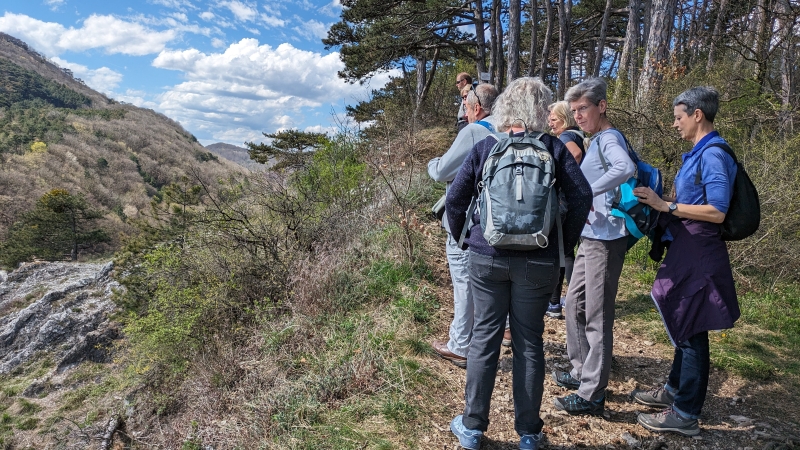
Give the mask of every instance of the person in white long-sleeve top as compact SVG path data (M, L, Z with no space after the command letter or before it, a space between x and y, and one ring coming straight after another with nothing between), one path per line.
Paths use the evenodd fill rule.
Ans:
M593 203L583 230L565 303L565 311L567 338L567 351L572 367L570 372L555 371L552 376L557 384L578 392L554 399L556 408L574 414L587 414L602 415L604 411L605 395L611 368L613 343L613 326L617 291L628 241L628 233L623 218L613 217L610 213L617 188L634 174L635 166L628 153L625 138L609 121L606 115L606 82L599 78L590 78L569 89L565 96L581 130L592 134L591 142L580 168L593 190Z
M457 244L459 237L450 235L446 213L443 217L443 226L448 232L446 248L449 268L454 289L454 317L449 330L449 340L446 342L434 340L432 346L439 356L452 362L459 367L466 367L466 357L472 335L473 317L473 304L469 284L468 263L468 252L459 248ZM459 132L454 142L443 156L431 159L428 164L428 173L434 181L447 182L447 188L457 174L464 160L476 144L495 131L491 110L498 93L495 87L489 84L480 84L468 93L465 104L467 117L470 123Z

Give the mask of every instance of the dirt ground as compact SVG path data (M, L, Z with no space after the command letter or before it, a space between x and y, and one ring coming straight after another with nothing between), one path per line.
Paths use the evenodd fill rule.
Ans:
M701 434L691 438L672 433L653 433L636 424L637 413L659 411L631 402L628 393L637 388L647 388L664 383L671 364L673 349L667 345L655 343L635 334L624 318L616 321L614 328L614 358L603 417L573 416L555 409L553 399L571 392L554 384L550 374L554 369L567 370L570 366L566 353L564 320L546 318L545 347L547 362L543 401L540 413L545 423L543 449L700 449L775 450L800 449L800 415L797 408L795 389L776 381L768 383L751 382L712 366L707 398L700 421ZM435 356L430 357L430 368L437 371L447 379L447 388L433 394L446 413L430 418L433 434L422 437L421 448L442 449L460 449L457 440L449 430L449 421L464 409L465 370ZM489 430L485 433L481 450L518 449L519 438L514 429L514 412L511 388L512 349L503 347L492 399ZM443 286L440 293L442 302L437 337L445 340L453 312L451 286Z

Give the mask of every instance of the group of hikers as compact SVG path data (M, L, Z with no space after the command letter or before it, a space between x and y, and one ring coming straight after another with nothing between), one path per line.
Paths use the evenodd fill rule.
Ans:
M428 162L428 174L436 181L447 182L443 227L448 231L446 251L454 292L454 314L447 341L432 341L435 353L466 370L465 409L451 421L450 428L464 449L478 449L489 424L490 403L502 345L512 347L515 426L521 450L539 449L544 423L539 414L544 391L545 361L543 338L546 315L566 319L566 347L571 370L551 372L556 385L575 392L554 399L556 409L572 414L603 415L612 360L615 301L630 233L625 219L613 214L620 188L638 170L625 137L607 118L607 86L603 78L588 78L568 90L563 101L553 102L553 93L539 78L525 77L513 80L502 93L489 83L473 84L469 74L459 73L456 82L462 96L458 136L445 154ZM706 397L710 364L708 331L730 328L740 315L728 253L719 231L731 201L738 166L713 124L719 105L719 95L712 87L694 87L674 99L674 129L694 147L683 155L672 193L660 195L649 187L635 187L632 194L660 216L653 234L654 247L669 249L657 273L651 294L676 351L666 384L630 393L633 401L662 411L638 414L638 423L650 431L699 435L698 419ZM499 245L487 231L498 226L486 196L476 211L473 206L487 187L486 171L495 170L494 150L505 138L531 136L547 151L536 154L544 169L552 171L552 184L558 196L556 224L540 237L544 243L532 248ZM508 181L519 184L525 169L519 166ZM516 185L516 196L521 199L524 186ZM567 295L561 296L564 277L567 282Z

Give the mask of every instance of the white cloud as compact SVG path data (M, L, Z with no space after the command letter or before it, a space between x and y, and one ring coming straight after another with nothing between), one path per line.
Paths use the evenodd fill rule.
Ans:
M295 0L291 3L293 3L301 8L305 10L311 10L316 8L316 6L308 0Z
M67 2L64 0L44 0L44 3L49 6L51 10L56 11L61 6L65 4Z
M157 53L165 48L166 43L172 41L178 36L178 32L173 30L155 31L135 22L127 22L110 15L92 15L85 20L80 28L71 27L68 29L58 23L44 22L25 15L6 12L0 19L0 30L21 39L48 56L55 56L67 51L81 51L99 48L110 54L120 53L131 55L141 55Z
M254 20L258 14L257 9L253 6L237 0L227 0L219 3L220 6L228 8L234 15L237 19L243 22L249 22Z
M327 37L327 33L330 26L315 20L311 20L304 22L300 18L296 16L295 19L302 24L301 25L293 28L298 34L309 40L319 40Z
M175 13L169 14L169 16L182 23L186 23L188 21L188 17L185 13L181 12L177 12Z
M285 20L263 13L259 15L261 21L268 26L275 27L281 27L285 26L286 22Z
M102 67L98 69L90 69L83 65L66 61L54 56L52 60L61 67L71 70L76 77L81 79L90 87L98 91L109 94L119 85L123 78L122 74L107 67Z
M326 127L321 125L312 126L306 127L303 131L307 132L318 133L322 133L330 135L335 135L339 131L338 128L331 126Z
M334 17L339 17L341 13L342 7L340 0L332 0L331 2L320 9L320 12L329 16Z
M215 14L209 11L206 11L202 13L198 16L204 20L209 21L215 18Z
M232 44L222 53L207 54L195 49L179 51L162 51L152 63L156 68L183 71L186 81L172 87L158 98L159 110L181 122L187 129L212 135L216 139L228 142L239 142L263 131L272 132L276 130L300 126L312 109L356 98L364 98L369 90L383 86L390 77L386 74L377 76L370 87L349 84L338 78L337 72L344 67L337 53L323 54L300 50L287 43L278 46L260 45L256 39L248 38ZM231 139L230 130L249 130L236 131L236 139Z
M182 10L191 9L197 9L189 0L148 0L148 3L150 3L170 8Z
M211 43L212 47L217 48L224 48L226 45L225 41L221 39L217 38L212 38Z
M50 22L44 22L26 15L10 13L6 12L0 19L0 30L24 41L37 50L48 56L52 56L60 54L64 49L58 47L58 42L65 29L61 24Z
M158 108L158 104L152 101L147 99L150 96L147 92L129 89L122 93L117 93L112 96L115 100L132 104L139 107L153 109Z
M137 23L127 22L112 16L92 15L84 21L81 29L70 28L63 33L58 44L63 48L75 51L80 51L95 48L102 48L108 53L120 53L132 55L144 55L158 52L164 48L166 43L177 37L177 32L172 30L158 31L150 30ZM113 29L113 33L108 32Z
M173 13L163 17L157 17L141 15L134 16L132 19L134 23L156 27L167 27L173 32L180 33L185 32L208 36L212 34L212 29L200 26L192 23L188 23L188 16L183 13Z

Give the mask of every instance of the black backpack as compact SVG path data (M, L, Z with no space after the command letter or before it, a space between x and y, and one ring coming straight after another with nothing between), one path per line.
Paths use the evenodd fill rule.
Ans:
M758 229L760 222L760 203L756 188L735 155L732 149L725 143L716 143L712 145L719 147L732 157L737 166L737 171L733 186L733 193L727 213L724 220L720 226L722 239L726 241L742 240L752 235ZM701 184L701 165L698 165L695 181L695 185Z

